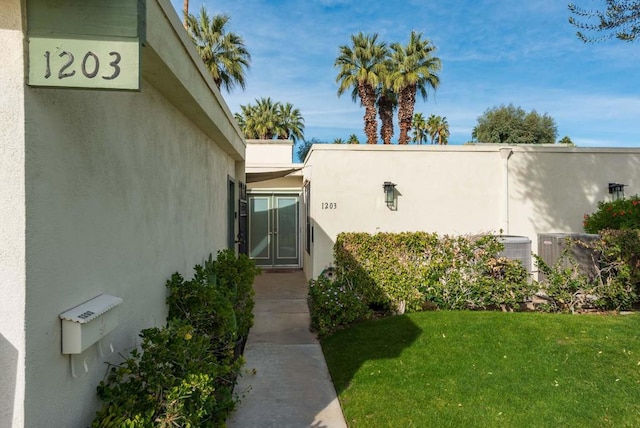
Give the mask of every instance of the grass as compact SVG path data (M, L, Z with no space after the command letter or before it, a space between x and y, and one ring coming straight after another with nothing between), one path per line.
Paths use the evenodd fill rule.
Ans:
M476 427L640 426L640 315L573 315L522 313L437 311L418 313L366 322L323 339L322 346L349 427L418 427L435 426Z

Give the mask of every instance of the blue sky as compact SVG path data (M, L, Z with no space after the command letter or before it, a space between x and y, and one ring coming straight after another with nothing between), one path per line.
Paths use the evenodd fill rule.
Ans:
M556 121L559 139L567 134L579 147L640 147L640 44L612 40L594 44L584 44L575 35L575 28L568 23L568 0L432 0L386 1L368 0L220 0L199 2L190 0L190 12L196 14L204 4L211 13L225 13L231 16L229 30L242 36L252 57L246 88L222 93L232 113L261 97L271 97L273 101L289 102L300 109L305 121L305 140L314 138L329 142L355 134L364 142L363 121L364 109L347 94L337 98L336 69L333 65L341 45L350 43L350 35L358 32L377 33L383 41L406 43L412 30L417 30L433 42L442 61L441 84L426 102L419 98L414 111L447 117L451 132L450 144L462 144L469 141L478 117L488 108L511 103L524 109L550 114ZM574 0L586 8L600 7L603 2L596 0ZM171 0L181 17L182 0ZM396 125L393 141L397 141L398 130Z

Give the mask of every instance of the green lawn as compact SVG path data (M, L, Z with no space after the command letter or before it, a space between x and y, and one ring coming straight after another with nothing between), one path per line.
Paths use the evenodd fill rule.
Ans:
M524 313L436 311L418 313L367 322L337 333L322 341L323 350L349 427L529 427L640 426L640 315L573 315Z

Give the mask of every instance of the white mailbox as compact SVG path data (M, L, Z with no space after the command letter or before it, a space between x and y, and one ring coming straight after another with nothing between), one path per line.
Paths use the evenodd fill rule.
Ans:
M118 316L116 307L123 302L122 298L117 297L106 294L100 294L94 298L71 309L61 314L60 317L62 321L62 354L79 354L100 340L118 325Z

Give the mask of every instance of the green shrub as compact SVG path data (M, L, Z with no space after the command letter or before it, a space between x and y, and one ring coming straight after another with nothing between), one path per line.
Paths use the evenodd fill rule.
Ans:
M640 276L640 230L603 230L600 239L587 243L568 240L559 260L552 266L548 266L540 257L534 256L539 269L547 278L539 283L540 289L550 301L538 308L542 310L557 312L573 312L577 310L593 308L611 310L629 309L638 299L638 288ZM583 245L594 251L593 273L587 272L575 259L571 250L572 245Z
M237 320L238 336L246 338L253 323L254 294L253 283L256 275L260 274L260 268L256 266L254 261L244 254L236 255L233 250L228 249L218 252L216 260L212 263L212 269L217 280L217 284L228 291L232 301Z
M519 304L534 293L527 270L517 261L497 258L497 253L505 247L492 235L441 237L434 233L416 232L411 233L381 233L374 235L363 233L343 233L338 235L334 249L338 277L351 284L358 295L362 297L366 304L385 307L392 311L403 308L409 311L420 310L428 303L444 309L473 309L500 308L512 310L519 308Z
M140 335L142 339L141 351L133 350L128 358L121 364L111 368L106 380L98 385L98 395L104 402L103 408L99 411L92 425L93 428L119 427L198 426L223 427L227 416L236 407L232 392L235 377L241 364L240 360L228 365L218 362L212 352L209 339L196 333L194 328L179 320L171 320L165 328L152 328L143 330Z
M134 350L122 364L111 368L106 381L99 383L98 394L105 404L94 420L92 427L167 427L172 426L195 427L221 427L238 400L231 394L243 360L233 353L239 331L247 334L253 320L253 278L259 271L247 256L236 257L233 251L218 252L218 257L214 262L211 255L203 265L196 265L193 278L187 281L177 272L166 283L169 290L167 327L142 330L142 350Z
M367 318L371 315L371 311L351 285L340 280L333 281L321 275L317 280L310 280L309 287L308 302L311 320L311 327L313 331L317 332L319 336L325 336L353 323Z
M209 338L213 351L220 360L231 356L237 336L237 327L236 316L227 290L217 286L214 278L208 270L196 264L194 277L189 281L185 281L180 274L175 273L167 283L170 293L167 299L169 309L168 320L177 319L183 320L193 327L196 333Z
M585 214L583 224L585 232L594 234L606 229L612 229L616 230L623 229L640 229L640 198L636 195L628 199L624 199L608 202L602 201L598 203L598 210L590 215Z

